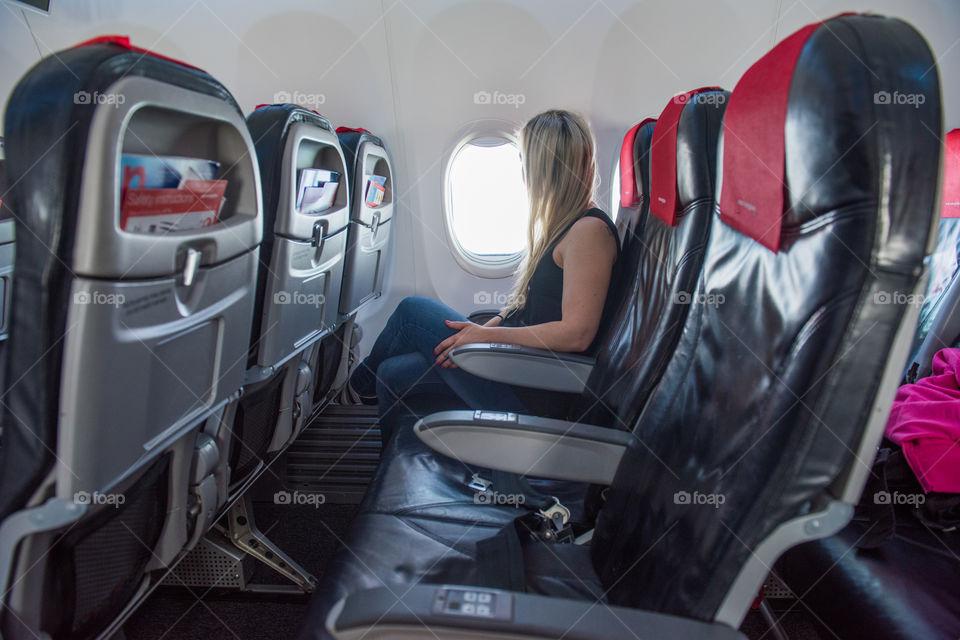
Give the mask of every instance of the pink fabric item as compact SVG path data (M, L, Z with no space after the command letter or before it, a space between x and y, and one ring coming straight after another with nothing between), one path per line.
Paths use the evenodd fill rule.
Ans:
M960 493L960 349L953 348L940 350L932 361L932 375L913 384L904 385L898 390L886 428L886 437L902 447L907 461L926 492L939 492Z

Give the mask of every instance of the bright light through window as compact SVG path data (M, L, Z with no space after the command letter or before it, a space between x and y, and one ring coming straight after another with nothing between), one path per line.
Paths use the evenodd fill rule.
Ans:
M613 174L611 184L611 216L614 221L615 222L619 212L619 208L621 200L620 195L620 188L621 184L620 175L620 162L618 159Z
M507 257L516 255L525 249L527 224L529 216L527 195L523 181L519 151L513 143L501 138L475 139L461 147L450 166L449 181L452 230L461 248L479 258Z

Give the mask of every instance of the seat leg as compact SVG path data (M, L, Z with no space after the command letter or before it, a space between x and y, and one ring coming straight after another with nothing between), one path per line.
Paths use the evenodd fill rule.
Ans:
M773 612L767 600L763 599L759 604L759 610L764 619L770 627L770 635L776 640L788 640L788 637L779 621Z
M249 499L245 494L231 506L228 515L228 537L237 548L268 566L291 581L305 593L313 593L317 583L316 578L274 544L257 528L253 516L253 509Z

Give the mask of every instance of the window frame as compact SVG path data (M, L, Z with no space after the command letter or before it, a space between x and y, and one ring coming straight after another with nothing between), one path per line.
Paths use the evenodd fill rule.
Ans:
M620 154L618 148L613 164L613 168L611 175L609 198L609 204L611 208L610 215L611 220L616 224L621 204L620 160Z
M464 248L454 232L453 216L451 174L454 162L464 147L478 140L491 139L501 139L519 149L520 145L516 132L518 124L504 121L481 121L465 127L456 138L446 162L442 178L441 188L443 192L442 204L443 210L443 223L450 251L462 269L475 276L491 279L499 279L512 276L525 254L525 249L510 255L495 258L482 256Z

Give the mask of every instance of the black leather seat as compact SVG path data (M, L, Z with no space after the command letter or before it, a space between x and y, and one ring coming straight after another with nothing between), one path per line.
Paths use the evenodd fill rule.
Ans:
M879 639L954 639L960 636L960 595L955 586L960 570L960 541L956 532L940 532L927 528L906 509L897 520L895 534L872 549L859 549L878 525L866 520L854 523L837 536L802 545L788 552L777 564L776 573L801 601L830 632L841 637L867 637ZM950 194L945 186L936 246L930 260L929 284L920 308L918 325L907 375L911 381L930 375L932 357L939 349L958 346L960 339L960 272L957 267L960 254L960 222L956 197ZM952 130L945 138L944 185L960 179L960 130ZM884 292L885 300L903 292Z
M670 358L683 326L701 269L705 247L709 236L716 168L716 148L728 92L709 88L682 94L684 101L673 97L667 107L673 112L666 122L666 109L659 120L642 125L636 136L636 148L644 201L640 212L641 222L633 225L618 217L618 228L624 223L622 241L623 248L618 275L624 279L617 296L621 302L611 317L609 331L597 355L597 361L585 390L569 410L568 419L630 430ZM651 212L651 202L660 195L650 187L651 174L661 169L669 189L676 189L674 218L668 221Z
M752 148L731 153L722 170L736 207L773 193L783 197L779 210L765 207L756 218L722 206L713 219L701 275L673 355L624 444L590 546L532 544L522 556L526 592L619 606L618 615L642 609L737 627L756 594L768 566L789 546L842 527L863 484L850 451L874 445L882 428L867 418L890 400L890 390L879 382L899 376L901 364L887 355L900 331L914 322L905 305L877 303L877 290L915 291L934 208L939 150L925 129L940 130L939 87L933 73L922 79L904 70L934 65L924 40L906 23L880 17L844 16L800 33L758 63L765 78L779 64L785 112L778 114L754 87L735 90L727 111L738 103L740 122L760 122L764 138L783 144L782 175L771 178L762 166L737 177L731 168L751 163ZM450 480L443 475L383 473L390 485L377 483L314 599L302 638L328 638L332 629L359 630L383 624L395 629L458 625L457 619L421 607L406 616L407 593L435 593L416 584L491 585L487 567L477 563L477 544L491 528L488 508L453 500L447 503L412 504L393 514L375 509L384 495L425 496ZM576 423L545 424L525 417L490 416L461 412L427 416L416 427L423 438L447 424L476 425L472 432L462 428L455 453L460 460L481 458L469 444L489 444L491 463L529 428L563 447ZM906 91L927 95L923 109L872 107L862 98L895 80ZM463 623L490 636L511 633L510 624L470 618ZM603 636L578 626L581 637L622 637L624 630ZM560 464L549 477L569 478L572 470ZM563 606L586 612L596 608L568 601ZM799 42L794 61L781 58ZM909 195L895 188L910 183Z

